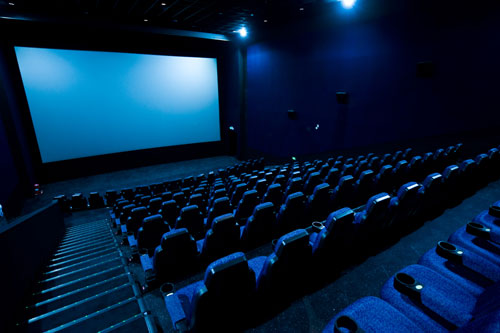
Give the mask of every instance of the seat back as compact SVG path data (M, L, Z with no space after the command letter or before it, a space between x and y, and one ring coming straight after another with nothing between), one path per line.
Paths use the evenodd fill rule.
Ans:
M161 209L159 213L161 214L164 220L165 221L171 226L175 226L175 223L179 214L180 209L179 206L175 200L170 200L162 203Z
M235 213L235 216L238 221L248 218L252 213L252 212L255 207L259 202L259 199L258 194L256 190L249 190L251 191L247 191L243 194L242 198L239 203Z
M144 248L149 250L153 249L161 243L162 235L168 231L168 226L164 223L161 215L157 214L144 218L142 225L139 229L137 233L137 244L139 249Z
M234 214L224 214L226 215L219 216L214 219L211 229L207 231L203 244L202 255L206 258L211 260L216 259L234 252L238 250L240 237L240 230L233 215Z
M180 215L177 219L175 226L176 229L182 228L186 228L192 234L195 239L198 239L202 237L204 233L204 225L203 216L197 205L190 205L192 206L187 206L181 209Z
M223 197L216 199L213 204L213 206L208 212L206 224L207 228L210 228L212 225L212 221L217 217L232 212L230 201L228 197Z
M162 207L162 199L160 198L154 198L149 201L149 204L147 208L149 213L155 215L153 214L158 214L158 213Z
M193 237L189 234L188 230L184 228L175 229L163 234L160 246L156 247L153 259L153 266L157 275L161 279L165 279L183 273L184 270L191 266L195 265L196 258L198 254L197 249L196 242Z
M316 186L313 193L308 200L308 211L312 221L322 221L328 216L330 208L330 185L327 183L323 183Z
M141 225L144 218L148 216L148 212L146 208L144 207L135 207L135 204L130 211L130 215L127 219L126 224L127 228L127 232L129 232L136 233L139 228ZM127 214L124 206L124 212L123 210L122 214Z

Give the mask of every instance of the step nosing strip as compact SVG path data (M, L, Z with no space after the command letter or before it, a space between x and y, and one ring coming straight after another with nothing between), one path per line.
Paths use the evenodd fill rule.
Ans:
M91 314L85 316L78 319L72 320L74 321L59 326L49 330L45 331L45 333L54 333L66 328L97 316L105 312L110 311L121 306L132 302L136 300L136 297L134 296L112 305L106 308L97 311Z
M64 298L92 288L98 286L111 282L120 278L128 276L130 273L126 272L128 273L123 273L121 274L99 282L92 284L86 286L66 293L37 303L33 305L26 307L29 309L37 308L38 307Z
M72 249L71 250L59 251L53 256L57 257L67 255L70 253L79 251L84 249L94 247L92 246L97 246L108 243L114 243L107 240L105 241L101 241L96 243L83 246Z
M58 250L55 255L59 254L63 254L63 252L69 252L91 246L96 244L100 244L106 242L113 242L114 240L115 239L111 236L107 236L105 237L100 237L91 241L90 240L85 242L74 244L73 245L58 249Z
M75 238L77 236L90 234L97 231L103 231L108 230L107 226L97 226L99 227L94 227L78 230L67 232L64 234L63 239L71 238Z
M81 278L76 279L47 289L45 289L39 292L33 293L33 296L46 294L47 293L76 283L82 281L101 275L111 272L120 268L123 268L123 265L118 265L103 271L94 273Z
M69 240L65 240L61 241L60 247L65 247L69 245L83 242L89 239L95 238L99 237L99 238L108 236L112 236L112 233L107 230L100 233L89 235L85 235L85 237L77 238Z
M87 260L81 261L70 265L55 269L51 271L45 272L42 274L47 275L52 274L64 270L80 265L96 260L116 254L119 258L119 252L114 253L112 252L110 253L92 258Z
M137 320L142 319L146 316L145 315L144 313L139 313L135 315L134 316L124 320L116 324L110 326L100 331L97 332L99 333L108 333L113 331L124 326Z
M73 303L57 309L53 310L49 312L32 318L28 320L28 324L41 320L59 313L75 307L88 302L116 291L130 286L130 285L131 284L127 283L120 286L110 289L98 294Z
M104 261L97 264L92 265L66 273L53 277L43 280L42 280L38 282L39 284L48 282L64 277L74 274L79 273L83 271L97 267L102 265L116 260L121 258L121 256L119 256L119 257Z
M62 257L56 258L51 259L51 262L55 262L69 258L74 257L81 254L86 253L94 251L92 250L107 248L112 249L116 249L116 244L112 243L114 244L105 244L101 246L94 248L88 249L79 253L70 254ZM81 256L79 257L75 257L78 258L83 257L85 256ZM84 255L86 256L88 254Z
M49 268L59 266L76 260L79 259L93 255L101 253L112 250L115 251L117 251L116 247L111 247L109 248L91 253L83 256L71 259L61 262L49 265L46 267Z

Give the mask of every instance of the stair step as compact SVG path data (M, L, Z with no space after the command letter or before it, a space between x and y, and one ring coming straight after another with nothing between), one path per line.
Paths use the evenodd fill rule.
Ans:
M87 251L90 249L96 248L100 246L102 246L106 244L114 244L114 243L113 239L102 239L104 240L99 240L95 242L89 243L84 244L64 250L56 252L56 253L53 258L55 259L57 258L69 256L69 255L82 252L83 251Z
M89 235L89 236L74 240L63 242L58 247L57 251L61 251L61 250L70 248L75 246L92 242L97 240L113 238L113 236L109 231L105 231L105 232L98 234Z
M99 331L101 333L130 333L149 332L149 330L146 321L146 316L142 313L134 316L123 321L113 325L103 330Z
M93 258L87 258L83 260L58 267L51 267L49 271L43 273L43 278L48 278L52 276L58 275L74 270L80 269L97 263L100 261L115 258L120 256L120 254L116 249L114 252L110 252L102 255L91 257Z
M65 306L32 318L28 320L28 326L37 327L45 331L80 319L107 308L114 305L119 305L126 300L135 297L132 286L128 283L126 283L87 298L78 301Z
M47 269L50 270L70 265L96 257L104 255L108 253L114 252L118 252L115 246L111 247L105 248L104 249L96 251L81 255L82 256L70 258L66 260L58 261L52 264L47 266Z
M73 290L67 293L56 296L53 298L49 298L39 302L29 307L29 317L35 317L45 313L47 313L79 301L80 300L85 299L108 290L129 283L129 274L123 272L123 274L112 277L108 279L91 284L78 289Z
M75 282L85 278L90 275L104 271L110 268L118 266L122 266L122 262L119 256L118 258L113 258L110 260L105 260L100 262L75 271L69 272L43 280L38 282L38 286L39 290L49 289L55 287L59 285L64 284L75 281Z
M115 249L116 245L113 243L107 243L109 244L104 244L100 246L93 248L87 249L84 251L79 252L56 258L51 259L50 263L54 264L72 259L79 258L95 252L104 250L105 249L111 249L109 248Z

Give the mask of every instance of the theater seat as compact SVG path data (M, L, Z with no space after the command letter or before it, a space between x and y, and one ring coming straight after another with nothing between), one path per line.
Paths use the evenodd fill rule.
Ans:
M419 196L418 194L419 190L422 186L415 182L410 182L400 187L395 197L391 198L389 208L391 219L387 219L387 224L384 225L384 229L393 229L392 233L397 235L399 230L406 230L413 225L413 219L417 212L420 206L419 203Z
M161 244L155 248L152 264L157 278L161 281L171 281L181 276L191 269L196 266L198 254L195 240L189 233L186 228L172 230L164 234L161 238Z
M278 303L281 298L292 298L298 296L303 290L306 279L308 277L312 254L308 233L303 229L298 229L281 237L277 242L274 248L274 252L266 257L258 257L250 260L249 264L257 275L257 290L262 297L269 298L274 302Z
M394 185L395 187L399 187L409 181L409 170L408 163L407 161L403 159L398 162L393 169L393 175ZM416 180L410 180L413 181L418 181Z
M446 332L467 327L476 317L485 315L494 310L498 310L499 304L499 289L496 285L490 295L482 295L476 297L464 290L457 284L438 273L421 265L412 265L403 269L388 280L381 290L381 297L419 326L425 332Z
M343 208L331 213L326 220L323 227L320 231L310 233L309 239L312 249L313 256L323 259L323 257L329 258L329 262L344 262L344 258L347 254L346 252L351 244L354 235L353 233L354 211L349 208ZM335 270L335 264L330 267Z
M305 195L301 192L296 192L288 196L285 202L281 207L279 213L278 211L276 222L274 228L275 234L279 236L296 229L302 227L307 227L309 223L305 218Z
M212 224L212 222L216 217L221 216L225 214L232 213L232 210L229 198L227 197L222 197L215 200L212 207L208 212L206 221L204 221L205 226L208 230Z
M419 190L420 210L420 214L424 217L429 217L434 216L440 212L444 210L445 206L443 203L445 198L443 198L444 189L443 178L441 174L437 173L434 173L427 176L423 182L422 186Z
M338 185L333 189L331 196L331 209L337 209L347 206L351 206L352 201L353 197L354 187L354 178L351 176L347 176L340 178Z
M231 205L233 206L237 206L243 195L246 190L247 192L247 184L245 183L239 183L234 189L234 191L231 197Z
M321 183L321 176L319 172L314 172L310 173L305 184L304 185L304 194L306 195L310 195L314 192L315 187Z
M324 180L327 183L333 188L338 185L337 184L339 179L340 172L338 168L334 168L332 167L329 171L327 175Z
M451 235L448 240L451 243L472 251L494 263L500 266L500 238L496 233L492 233L491 229L482 225L472 222L460 228Z
M487 288L500 280L500 267L496 264L477 254L469 250L457 246L448 242L439 242L435 248L428 251L419 259L418 264L428 267L458 284L460 287L473 295L479 295Z
M184 192L177 192L173 194L172 199L172 200L176 201L177 205L182 208L185 207L185 206L187 202L186 197Z
M175 226L175 229L186 228L191 234L195 239L199 239L203 237L205 228L204 227L204 222L202 214L197 205L193 205L182 208L179 216L177 219Z
M272 202L275 207L279 207L281 205L282 201L283 194L282 191L282 186L278 183L274 183L269 186L262 200L263 204L265 202Z
M179 216L180 208L176 201L174 200L168 200L170 201L163 202L159 214L161 214L163 218L163 220L171 226L175 226L176 221L178 216Z
M368 198L373 195L374 179L375 173L371 170L366 170L361 173L359 178L354 185L354 193L353 197L352 204L355 207L359 206L365 203Z
M460 199L461 194L459 190L460 186L460 171L458 165L450 165L444 169L443 174L443 181L444 185L443 189L444 195L446 199L445 201L449 204L455 202L459 197Z
M210 229L207 231L204 239L197 241L198 252L200 252L203 260L209 262L239 250L240 236L240 229L233 214L226 214L221 216L216 217L213 221Z
M251 216L247 220L246 224L240 228L240 237L243 248L251 249L270 241L273 235L273 226L276 220L275 207L271 202L266 202L256 206Z
M475 222L493 229L496 228L500 228L500 201L498 201L490 205L489 209L481 212L473 219L473 222Z
M330 187L328 183L324 183L316 186L312 195L308 198L307 203L307 212L311 221L324 221L330 212Z
M393 167L390 165L383 165L380 169L379 173L374 177L373 182L374 193L378 193L383 192L391 193L393 190Z
M258 180L254 188L254 190L256 190L259 198L263 198L263 197L266 192L268 188L268 182L265 178L263 179ZM272 174L271 175L272 177Z
M356 229L356 236L361 241L379 242L378 236L384 225L387 220L390 219L389 205L391 197L386 193L381 193L371 197L367 202L364 210L355 215L354 225Z
M292 194L292 193L301 192L302 190L302 178L300 177L292 177L294 178L290 178L287 184L282 201L284 202L288 196Z
M189 199L188 205L197 205L203 213L205 212L206 208L206 203L204 198L203 195L198 193L199 194L192 194Z
M158 214L162 207L162 203L163 203L161 198L154 198L150 200L148 205L147 207L149 214L153 215Z
M109 207L114 206L119 197L118 194L119 193L115 190L109 190L105 192L106 205Z
M137 231L142 224L143 220L148 216L148 212L146 208L144 207L135 207L135 206L131 209L130 214L131 215L127 218L126 225L127 232L131 233L135 235Z
M151 252L161 243L162 235L170 230L168 224L165 224L161 215L157 214L152 216L144 218L141 226L137 232L137 247L140 249L146 249Z
M249 266L244 253L237 252L213 262L206 268L204 279L189 285L173 293L169 293L164 298L167 310L175 330L188 331L188 330L213 332L228 331L237 331L243 325L249 311L252 307L252 300L255 288L255 272Z
M100 196L98 192L91 192L89 195L88 203L90 208L93 209L103 208L105 206L104 201L104 199Z
M370 296L360 299L343 310L332 319L323 330L323 333L336 333L344 332L348 333L361 332L371 332L376 333L380 332L403 333L415 333L422 332L422 329L395 308L388 303L376 297Z
M258 194L256 190L245 191L235 211L235 218L238 223L242 222L244 223L248 217L252 214L254 207L259 203L259 199Z

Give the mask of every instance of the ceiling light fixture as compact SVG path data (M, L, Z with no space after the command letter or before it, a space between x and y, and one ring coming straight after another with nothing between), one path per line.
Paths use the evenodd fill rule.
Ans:
M350 9L355 5L356 1L357 0L340 0L341 3L343 8L348 9Z
M240 28L237 32L239 33L242 38L246 38L248 34L248 32L246 28L247 27L244 27Z

